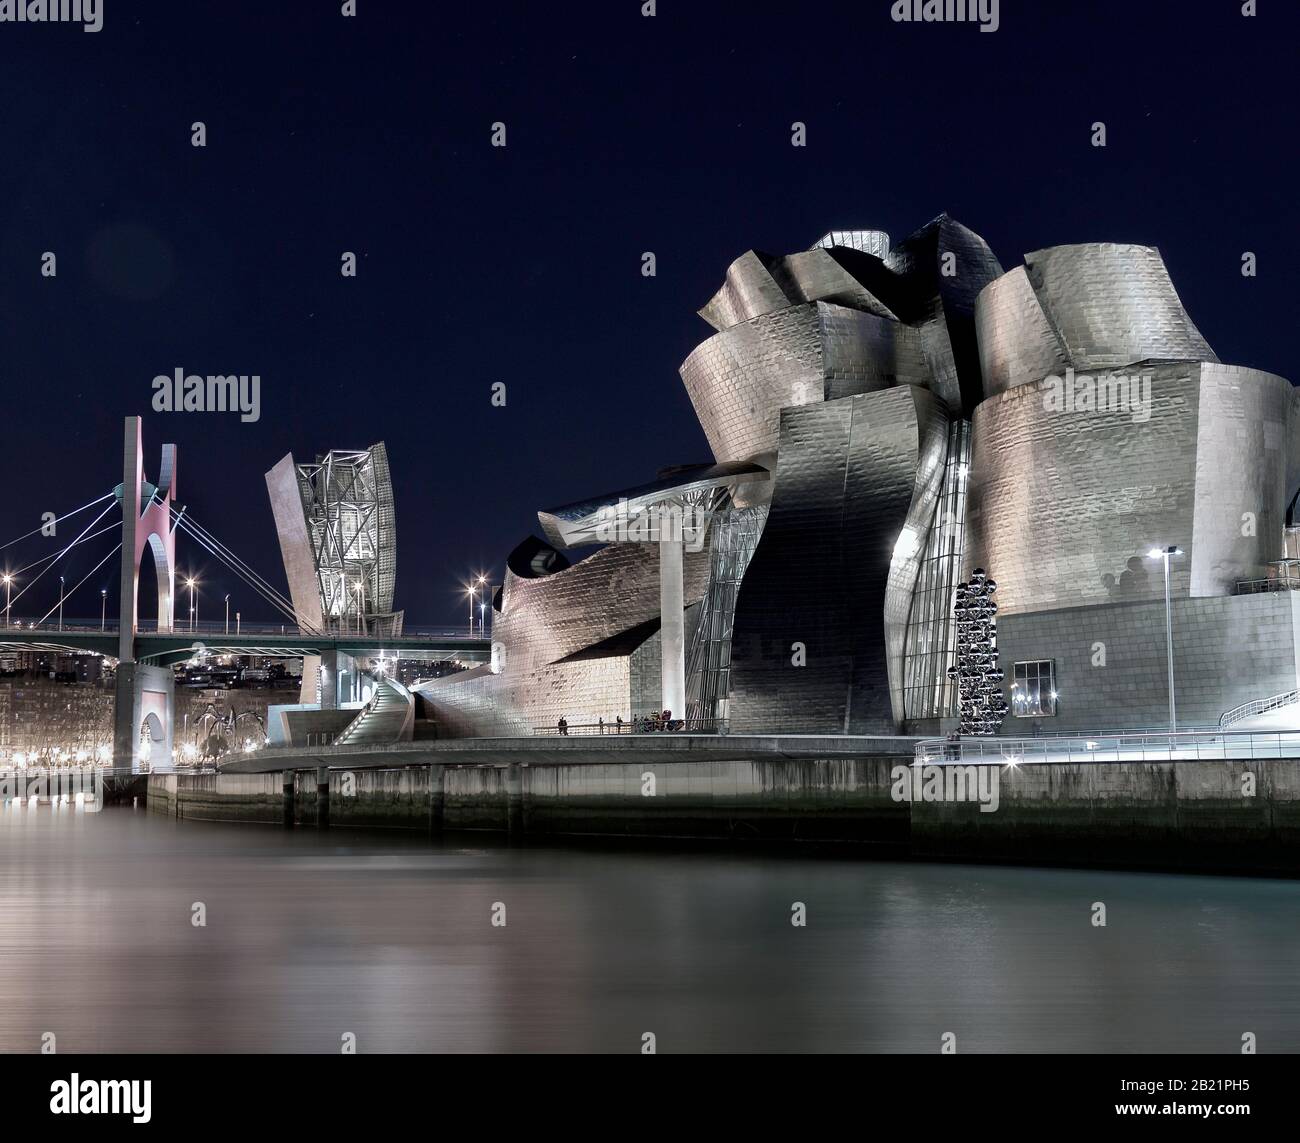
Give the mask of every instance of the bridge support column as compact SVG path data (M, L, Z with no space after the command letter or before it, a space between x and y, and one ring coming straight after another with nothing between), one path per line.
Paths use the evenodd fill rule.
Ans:
M172 670L137 663L135 641L139 628L139 567L147 549L154 561L157 581L157 629L160 633L172 631L174 595L175 545L172 500L175 492L176 450L173 444L164 444L156 483L146 482L143 464L142 418L129 416L124 420L123 481L116 491L123 512L121 561L118 651L114 736L114 767L141 771L140 744L142 728L147 728L152 771L172 769L174 690Z
M428 830L431 835L440 835L444 828L445 802L445 766L432 765L428 768L429 774L429 809Z
M282 822L285 829L292 829L295 824L295 771L285 769L282 773L282 795L283 799Z
M144 764L143 743L148 742L148 769L155 773L170 772L173 768L175 702L174 677L171 669L134 662L119 661L116 674L113 754L115 767L140 773Z
M358 697L356 660L353 656L335 649L324 651L320 659L320 704L322 710L338 710L346 703L356 701Z
M303 655L303 670L300 685L299 703L309 706L317 704L320 693L319 689L321 660L320 655Z
M338 710L338 651L329 650L321 655L319 661L319 680L320 710Z
M327 767L319 767L316 773L316 786L317 804L316 823L318 829L328 829L330 808L329 803L329 771Z

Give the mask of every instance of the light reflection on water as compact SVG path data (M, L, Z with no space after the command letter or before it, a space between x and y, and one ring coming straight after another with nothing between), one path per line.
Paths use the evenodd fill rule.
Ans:
M59 1052L338 1051L343 1033L356 1033L360 1051L640 1051L642 1033L654 1032L659 1051L937 1051L942 1033L956 1033L959 1051L1239 1051L1242 1032L1255 1032L1261 1052L1300 1051L1300 882L881 862L748 853L503 847L486 835L434 845L415 838L198 824L113 807L99 814L9 805L0 817L0 1051L36 1051L43 1032L55 1032ZM789 923L796 900L807 904L807 928ZM1106 903L1108 927L1093 928L1090 907ZM506 905L507 927L490 924L494 902ZM190 924L195 901L206 905L206 928Z

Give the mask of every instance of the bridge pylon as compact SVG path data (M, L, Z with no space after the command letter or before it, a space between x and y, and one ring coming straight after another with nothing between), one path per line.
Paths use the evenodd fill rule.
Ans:
M175 573L175 525L172 512L176 475L176 445L163 445L157 481L150 483L144 473L142 419L137 416L124 418L123 483L117 490L123 513L121 560L118 663L115 700L114 767L140 771L147 757L153 771L171 768L175 704L173 670L136 661L136 637L139 631L139 583L141 563L147 549L154 562L157 581L157 629L162 634L174 630Z

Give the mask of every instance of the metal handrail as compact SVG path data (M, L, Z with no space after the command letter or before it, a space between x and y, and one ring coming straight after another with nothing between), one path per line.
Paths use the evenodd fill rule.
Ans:
M1293 704L1300 700L1300 690L1292 690L1268 698L1254 700L1240 705L1222 715L1219 721L1220 728L1226 728L1245 718Z
M401 634L392 636L339 628L322 632L290 623L274 623L231 620L228 631L223 618L210 621L202 620L192 625L186 620L175 623L170 631L159 632L155 627L141 625L137 632L142 635L168 635L180 638L189 635L216 635L237 638L260 635L313 638L350 639L358 638L391 640L398 645L407 639L444 638L486 640L488 636L473 632L466 626L404 627ZM0 631L27 631L117 635L120 629L116 621L108 621L102 627L99 619L66 618L60 626L58 620L28 621L14 617L6 621L0 606Z
M1279 576L1274 578L1256 579L1236 581L1235 588L1235 594L1248 594L1283 591L1288 590L1300 590L1300 577L1290 576Z
M921 740L915 747L914 759L916 764L972 763L1016 765L1037 763L1217 760L1240 758L1300 758L1300 731L1231 731L1211 728L1206 730L1160 731L1030 738L986 737L936 738Z
M564 735L556 724L531 728L534 735L560 736L591 736L657 733L714 733L722 735L728 734L729 724L727 719L701 718L673 719L670 724L671 729L648 718L639 718L632 721L576 724L566 724Z

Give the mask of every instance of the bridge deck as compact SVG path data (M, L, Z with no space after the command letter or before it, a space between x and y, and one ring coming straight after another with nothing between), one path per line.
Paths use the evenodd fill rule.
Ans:
M492 641L483 637L470 637L457 631L402 634L397 637L341 633L319 634L280 628L246 631L233 635L220 631L139 632L135 638L136 660L149 662L180 661L201 650L212 653L295 657L335 651L354 656L383 654L387 657L438 658L489 661ZM118 632L114 629L59 628L48 626L0 628L0 648L85 652L116 658L118 650Z

